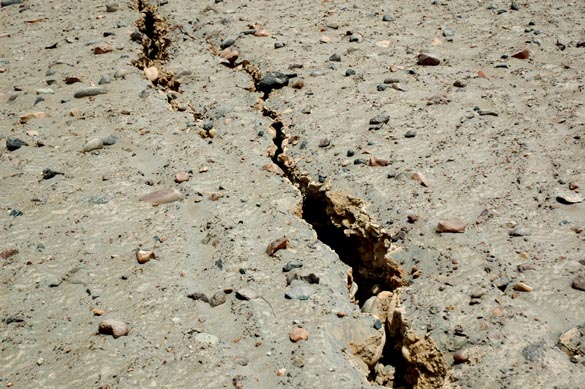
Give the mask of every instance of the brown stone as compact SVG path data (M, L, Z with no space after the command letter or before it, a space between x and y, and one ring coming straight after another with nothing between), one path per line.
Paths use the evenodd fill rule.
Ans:
M524 49L518 51L511 55L513 58L522 59L528 59L530 55L530 52L528 48L524 48Z
M418 65L427 66L436 66L440 64L441 60L437 57L431 54L427 53L420 53L417 58L417 63Z
M296 327L291 331L290 336L290 340L293 342L306 341L309 337L309 332L305 329L300 327Z
M426 178L424 174L419 172L414 172L411 177L412 179L420 182L422 186L427 187L428 187L427 179Z
M102 44L95 46L93 49L93 53L97 55L102 54L108 53L113 51L113 49L110 45L106 44Z
M467 351L465 350L459 350L453 354L453 358L455 363L458 364L462 363L466 363L469 361L469 357Z
M524 292L529 292L533 291L533 288L526 284L522 282L518 282L518 283L514 285L514 290Z
M381 167L389 165L390 163L388 160L375 157L376 156L371 156L368 162L369 167L370 166L377 166Z
M156 254L152 251L148 250L143 250L140 249L136 251L136 256L138 263L143 264L147 262L151 259L152 259L156 258Z

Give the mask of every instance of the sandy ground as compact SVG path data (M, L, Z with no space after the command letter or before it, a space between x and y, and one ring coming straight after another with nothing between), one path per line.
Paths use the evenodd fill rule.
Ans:
M17 388L232 387L242 388L309 387L583 388L585 380L585 208L581 186L585 185L585 50L584 3L522 0L517 2L449 1L219 1L53 2L3 1L0 10L0 221L2 225L0 245L0 385ZM168 203L154 205L143 197L163 189ZM439 224L459 232L441 233ZM114 323L116 338L104 327Z

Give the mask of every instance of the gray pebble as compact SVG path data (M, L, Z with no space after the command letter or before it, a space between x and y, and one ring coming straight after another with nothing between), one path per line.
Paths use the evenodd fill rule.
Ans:
M282 271L285 272L289 272L294 269L300 268L304 265L302 263L298 262L288 262L285 266L284 264Z
M95 96L101 94L106 94L107 92L106 88L100 87L88 87L76 91L74 94L75 99L76 98L81 98Z
M408 130L405 134L404 136L407 138L414 138L417 134L417 132L413 130Z
M253 290L249 288L243 288L237 291L236 292L236 298L247 301L252 300L258 298L258 293Z
M117 137L113 135L109 135L103 139L103 145L105 146L109 146L113 145L117 142L118 138Z
M393 16L389 15L384 15L382 19L385 22L391 22L395 21L395 18Z
M24 146L28 146L28 143L18 138L13 138L9 137L7 138L6 139L6 146L9 151L14 151L19 149Z
M111 83L111 77L109 75L105 74L106 75L101 75L100 79L98 83L100 85L107 84Z
M527 229L519 226L513 229L514 230L509 231L509 235L512 237L518 237L527 236L531 235L531 232Z
M341 62L341 56L339 54L335 53L329 57L329 61L336 62Z
M288 289L285 293L285 297L288 299L307 300L316 292L315 288L309 285L298 285Z

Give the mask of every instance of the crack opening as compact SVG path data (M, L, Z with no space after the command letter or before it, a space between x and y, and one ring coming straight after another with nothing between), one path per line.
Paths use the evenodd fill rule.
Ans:
M136 25L141 34L139 39L142 46L142 52L137 60L133 61L134 66L142 70L153 67L157 68L158 74L157 79L152 80L153 84L167 90L180 92L180 81L177 80L173 72L165 70L163 65L169 58L169 51L172 41L168 36L171 29L166 19L159 15L157 7L144 0L136 0L134 4L134 8L143 15L136 21ZM173 101L169 103L174 106Z

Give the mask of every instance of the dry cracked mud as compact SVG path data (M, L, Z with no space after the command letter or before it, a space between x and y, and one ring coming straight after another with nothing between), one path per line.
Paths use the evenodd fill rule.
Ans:
M585 107L583 95L585 45L581 3L425 1L403 3L382 1L214 1L51 2L10 0L0 7L0 136L6 146L0 149L1 209L0 384L9 387L205 387L270 388L274 387L579 388L585 383L584 309L585 269L584 240L585 210L580 186L585 182Z

